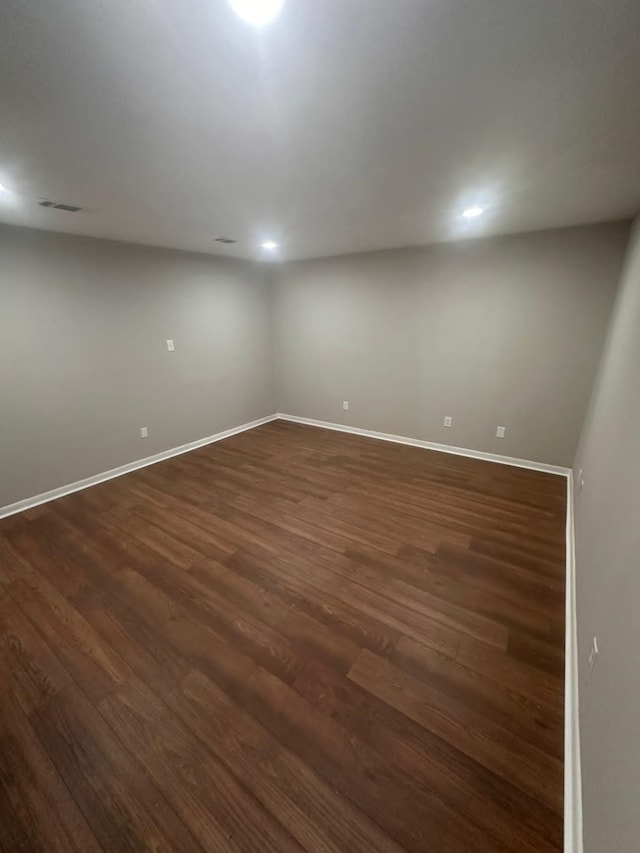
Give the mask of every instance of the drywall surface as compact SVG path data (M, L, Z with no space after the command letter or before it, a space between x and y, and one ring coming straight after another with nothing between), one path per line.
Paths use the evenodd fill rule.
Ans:
M585 853L636 853L640 848L640 811L637 806L640 783L640 522L640 219L636 225L595 388L575 461L576 482L575 513L578 648L580 673L580 707L584 830ZM588 657L594 635L598 638L599 653L593 671L589 674ZM584 488L579 491L579 469L583 470Z
M0 507L161 451L273 413L274 409L269 294L259 267L247 262L3 226L0 230ZM167 352L166 339L175 340L175 352ZM140 439L140 427L149 428L149 438Z
M629 228L621 223L437 247L372 253L274 266L266 270L247 262L3 226L0 234L0 507L269 414L276 411L561 465L571 463L612 304ZM497 424L508 427L505 440L494 438ZM442 427L443 416L453 416L453 429ZM175 353L166 351L166 338L175 340ZM147 440L139 437L143 425L150 429Z
M572 465L619 279L629 231L628 223L566 229L434 247L379 252L284 264L274 287L274 341L277 408L280 412L558 465ZM506 439L496 439L496 427L507 426ZM445 415L453 417L453 428L442 427ZM342 400L349 400L349 412L342 411Z

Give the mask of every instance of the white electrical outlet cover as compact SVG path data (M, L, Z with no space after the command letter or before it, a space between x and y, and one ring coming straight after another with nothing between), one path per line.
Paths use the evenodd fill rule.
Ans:
M343 401L342 407L344 411L348 411L349 409L349 401Z
M167 350L171 352L175 351L175 344L173 339L168 339L166 340Z
M443 425L446 427L452 427L452 417L448 416L444 417Z
M506 431L506 427L502 426L498 426L496 432L496 437L499 438L505 438Z

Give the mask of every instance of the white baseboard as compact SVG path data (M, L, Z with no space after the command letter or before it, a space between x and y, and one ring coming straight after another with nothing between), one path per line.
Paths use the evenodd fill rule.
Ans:
M15 514L75 492L170 458L196 449L254 428L277 419L277 415L271 415L256 420L150 456L89 477L5 506L0 508L0 519Z
M0 519L12 515L141 468L190 451L278 419L377 439L422 448L489 461L496 463L567 476L571 469L496 454L439 444L431 442L307 418L277 413L159 453L45 492L0 508Z
M577 644L576 574L575 564L574 500L573 473L569 472L567 480L566 561L565 616L565 734L564 757L564 853L583 853L583 833L581 765L579 715L579 690Z
M564 476L568 476L570 468L542 463L486 452L435 443L423 440L390 434L307 418L278 413L276 417L283 420L352 434L436 451L445 453L473 458L511 466Z

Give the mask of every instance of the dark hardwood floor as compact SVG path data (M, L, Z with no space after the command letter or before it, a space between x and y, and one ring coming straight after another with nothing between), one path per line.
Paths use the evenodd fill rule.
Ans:
M564 580L565 480L560 477L301 426L279 421L0 521L0 849L5 852L242 851L485 853L545 853L562 849Z

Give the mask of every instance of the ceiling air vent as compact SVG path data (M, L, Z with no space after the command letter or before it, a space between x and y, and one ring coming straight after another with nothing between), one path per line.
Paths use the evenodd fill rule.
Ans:
M214 239L215 242L217 242L225 244L233 244L237 242L237 240L230 238L222 236Z
M38 205L48 208L52 208L74 213L83 209L77 206L70 205L54 201L48 200L41 200Z

